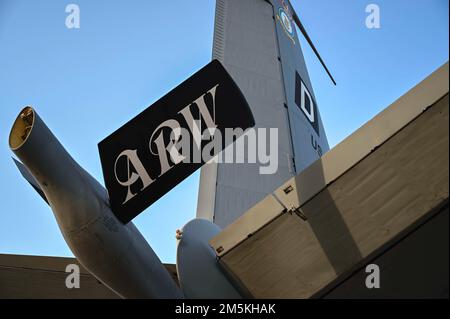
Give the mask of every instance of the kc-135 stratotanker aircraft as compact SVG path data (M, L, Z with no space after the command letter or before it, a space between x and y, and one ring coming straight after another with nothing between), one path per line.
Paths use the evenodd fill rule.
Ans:
M80 264L105 285L122 298L248 298L256 295L249 287L241 284L245 279L234 278L218 260L227 246L211 244L211 240L231 224L258 205L291 212L306 220L302 212L294 207L284 207L282 198L267 204L267 196L272 196L279 187L299 174L329 151L327 138L300 44L298 30L305 38L334 84L336 83L307 33L289 0L217 0L213 48L213 61L98 144L106 189L87 172L71 157L32 107L26 107L21 111L12 128L9 139L10 148L19 160L13 159L22 175L50 206L65 240ZM131 220L195 171L201 168L197 217L177 232L177 274L179 286L173 280L158 257ZM277 156L278 168L273 174L260 174L259 164L247 162L229 164L213 161L214 156L244 136L244 130L254 128L278 128ZM198 161L189 161L177 152L176 144L180 141L182 130L188 131L200 153L216 136L214 132L224 133L227 128L242 129L242 133L231 141L220 135L221 147ZM283 190L286 195L299 186L284 185ZM202 127L211 133L208 140L202 139Z
M265 50L271 53L278 52L279 59L275 56L270 66L265 66L260 72L276 72L279 79L273 88L266 88L280 94L277 108L282 109L275 115L266 111L258 101L247 103L235 83L225 86L225 81L234 82L219 63L221 59L216 52L212 64L199 72L150 108L124 127L99 145L105 171L105 180L109 193L93 178L76 163L46 126L33 108L27 107L20 113L11 132L10 147L25 167L16 161L20 170L30 183L49 204L53 211L65 240L80 263L96 277L119 295L126 298L190 298L194 297L213 298L238 298L242 295L235 289L216 264L214 252L206 242L220 231L220 227L203 219L197 219L187 225L183 231L184 239L191 233L192 242L178 247L177 266L181 288L177 287L152 249L130 220L195 170L199 168L202 164L166 168L166 174L161 174L162 168L157 167L159 178L149 177L153 172L143 173L144 167L161 166L158 157L148 157L144 165L125 151L135 149L144 156L150 136L139 133L164 122L191 103L199 105L210 89L218 85L212 100L216 122L223 127L240 127L245 129L251 126L289 128L279 146L285 152L283 164L289 157L293 162L290 171L281 173L266 191L268 193L328 150L328 145L297 34L296 24L323 64L321 59L289 1L230 1L230 5L240 9L235 13L227 12L228 19L239 19L238 15L246 16L241 23L254 24L251 28L252 36L263 41L272 40L271 47ZM243 46L240 58L250 58L261 64L268 60L266 54L239 37L239 32L221 18L224 1L217 1L215 51L219 50L221 33L225 28L237 42L236 47ZM124 177L118 176L119 182L132 175L133 179L118 184L115 171L122 161L126 167ZM248 196L251 200L235 211L233 216L241 214L256 201L254 196ZM132 184L145 189L138 195L133 194ZM215 212L220 226L224 225L221 219L231 220L231 217L221 217ZM214 77L206 73L214 67L223 71L215 71ZM271 118L278 123L264 123L265 118ZM211 280L196 281L198 275ZM225 164L227 170L233 170L233 165ZM203 264L203 267L191 267L194 260L196 265ZM249 193L261 191L256 189L247 189ZM148 139L146 143L135 138ZM269 174L265 179L275 178ZM127 170L131 165L134 172Z

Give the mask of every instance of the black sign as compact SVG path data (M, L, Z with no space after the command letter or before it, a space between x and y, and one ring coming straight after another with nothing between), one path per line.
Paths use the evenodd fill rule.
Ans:
M233 141L225 138L225 131L238 128L244 130L255 125L250 108L240 90L220 62L214 60L115 132L98 144L105 183L109 194L111 209L122 222L127 223L208 161Z
M295 86L295 102L302 111L305 116L308 120L316 132L318 136L320 136L319 132L319 128L318 113L317 106L310 92L298 73L296 71Z

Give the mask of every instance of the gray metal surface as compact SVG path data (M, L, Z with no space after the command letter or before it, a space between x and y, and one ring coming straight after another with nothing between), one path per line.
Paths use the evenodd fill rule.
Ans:
M378 265L380 272L380 289L366 289L365 280L368 274L363 267L330 291L323 294L320 298L332 299L336 298L343 299L363 298L368 299L406 298L408 299L449 298L449 208L448 204L439 213L384 253L367 263Z
M278 128L278 171L272 175L259 175L259 164L208 164L201 171L197 217L206 218L223 227L229 224L285 181L294 175L293 155L289 126L288 113L285 105L291 102L286 101L281 64L279 60L279 51L273 7L271 3L263 0L217 0L213 49L213 57L221 61L239 86L250 105L256 122L256 128ZM300 136L302 140L309 141L310 136ZM298 46L294 54L300 55L301 51ZM302 147L300 141L293 141L298 144Z
M22 175L36 191L47 204L49 204L49 203L38 183L33 176L23 164L14 158L13 159L13 160L16 166Z
M268 195L230 225L221 232L212 238L211 238L210 243L216 252L218 258L222 256L272 221L273 220L278 217L286 211L285 207L272 195Z
M0 254L0 298L11 299L34 298L40 299L55 298L59 299L64 298L98 298L115 299L120 297L99 281L80 265L75 258L36 256L18 255ZM65 284L67 276L70 274L66 272L67 265L79 265L80 283L79 288L68 289Z
M276 30L277 37L286 99L289 115L289 126L291 131L296 173L300 172L320 157L318 152L320 147L322 155L328 151L329 147L326 135L321 119L319 110L302 51L295 25L292 19L293 10L288 1L271 0L274 9ZM301 79L310 93L316 105L313 116L318 127L317 133L305 114L300 108L295 101L296 91L300 89L296 82L296 73L298 73ZM280 12L286 12L289 19L288 27L292 28L292 35L288 34L283 23Z
M322 166L322 174L311 175L307 170L301 173L299 180L319 179L324 186L306 199L298 195L302 188L293 180L290 189L280 189L278 193L297 194L283 198L281 202L294 210L276 216L272 214L266 218L266 224L261 228L261 221L244 225L252 236L248 237L239 222L246 214L210 241L227 271L256 298L305 298L323 296L372 260L389 261L400 263L391 268L399 270L410 266L394 256L384 259L380 256L407 238L421 237L431 250L435 238L411 235L440 212L448 215L449 171L449 128L448 65L445 65L361 129L343 142L349 150L353 144L357 149L364 139L368 145L378 140L378 146L362 156L354 163L355 157L331 150L328 157L314 163ZM409 243L399 254L408 257L403 261L423 258L430 256L448 264L448 252L442 244L436 246L444 254L440 256L420 253L426 250L414 250ZM430 278L432 293L428 290L428 296L442 296L448 284L441 285L435 280L437 276L424 273L417 274L418 281L425 281ZM442 229L435 225L428 233L439 230L438 240L448 240L448 224ZM445 269L447 273L441 274L441 278L448 278L448 268L440 267L427 267L428 272ZM387 296L396 292L391 290L379 295ZM375 128L387 129L386 136ZM346 170L337 174L342 167L349 166ZM325 177L334 176L325 184ZM419 295L420 286L414 291ZM219 250L223 244L225 251ZM443 97L442 90L447 92Z
M347 171L389 139L396 133L421 114L426 108L435 103L449 92L449 63L447 62L385 109L361 127L323 156L320 160L316 161L302 172L285 183L274 192L277 197L286 207L300 207ZM289 186L294 187L294 191L285 194L284 189Z
M449 64L446 63L388 107L311 165L296 176L287 181L280 187L275 190L273 196L278 199L280 206L286 209L299 208L319 193L393 136L417 117L421 115L426 108L448 94L449 82ZM279 209L271 209L269 214L259 206L264 205L263 200L236 220L212 241L214 249L223 246L220 256L247 238L248 235L254 233L283 212Z
M106 190L89 174L77 164L31 107L26 107L18 116L12 128L9 139L10 148L23 163L36 180L49 202L60 229L69 247L80 263L91 273L120 296L128 298L174 298L183 297L181 292L168 273L157 256L137 229L132 223L122 224L110 210Z
M278 198L279 206L285 209L299 208L323 190L368 155L384 143L396 133L417 117L421 115L424 109L431 105L448 93L449 81L449 64L446 63L416 86L330 151L299 174L286 182L274 192L272 198ZM266 199L250 209L211 241L212 246L216 249L218 256L223 255L267 224L282 213L282 209L276 208L264 209ZM222 247L221 251L217 252L218 247Z
M207 220L203 219L194 219L186 224L183 228L181 237L178 241L177 248L177 270L180 286L186 298L193 299L240 299L241 295L239 293L221 270L216 258L214 251L208 243L211 238L218 234L221 230L218 226Z
M78 298L87 299L96 298L107 299L120 297L99 281L74 258L41 256L0 254L0 299L16 299L31 298L46 299L50 298L55 299L67 298L74 299ZM75 264L79 266L80 272L80 284L79 288L68 289L65 284L68 274L66 271L66 266ZM175 265L171 264L164 264L165 267L175 282L178 281Z

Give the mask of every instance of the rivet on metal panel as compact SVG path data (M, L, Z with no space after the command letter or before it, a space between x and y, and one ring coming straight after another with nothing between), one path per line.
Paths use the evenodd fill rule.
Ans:
M293 186L291 185L287 186L287 187L283 189L284 193L287 194L294 190Z

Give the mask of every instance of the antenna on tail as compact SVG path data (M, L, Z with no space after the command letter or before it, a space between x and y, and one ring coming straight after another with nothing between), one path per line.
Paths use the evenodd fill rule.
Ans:
M334 85L336 85L336 82L330 72L314 45L307 32L300 20L292 5L291 6L293 14L293 19L295 23L298 27L312 49L327 73Z

